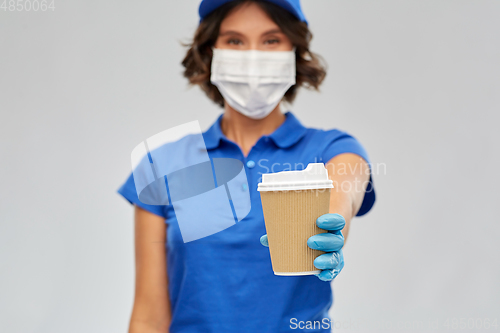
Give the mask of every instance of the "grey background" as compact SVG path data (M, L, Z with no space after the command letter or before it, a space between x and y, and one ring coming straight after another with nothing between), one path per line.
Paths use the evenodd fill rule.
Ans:
M292 109L306 126L344 129L360 139L374 162L387 165L374 177L379 200L368 216L354 220L345 249L346 267L334 283L335 303L331 313L345 331L383 332L382 325L407 325L407 331L425 331L414 326L439 321L438 331L446 331L446 319L500 319L499 219L494 209L498 200L499 131L497 127L500 104L500 2L480 0L361 1L303 0L303 6L315 36L312 49L323 55L329 65L329 74L320 94L302 90ZM132 304L134 280L133 241L133 208L115 192L130 172L130 152L139 142L167 128L197 119L205 130L221 112L197 89L188 89L180 74L183 49L178 42L188 40L197 25L197 0L169 1L55 1L55 12L0 11L0 185L0 332L126 332Z

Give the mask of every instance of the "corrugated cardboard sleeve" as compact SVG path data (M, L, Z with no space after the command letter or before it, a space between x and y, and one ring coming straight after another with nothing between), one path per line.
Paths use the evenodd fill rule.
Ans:
M329 212L330 194L331 189L321 189L320 190L264 191L260 192L273 270L278 275L295 275L289 273L298 273L297 275L313 274L318 271L313 262L315 258L325 252L310 249L307 245L308 238L316 234L328 232L316 226L316 219L320 216Z

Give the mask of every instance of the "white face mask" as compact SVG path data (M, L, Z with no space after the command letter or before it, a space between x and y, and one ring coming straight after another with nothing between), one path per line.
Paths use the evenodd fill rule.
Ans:
M271 113L280 102L288 89L295 84L296 70L295 51L264 51L250 50L246 51L218 49L214 48L211 70L211 82L217 87L227 103L236 110L248 117L255 119L262 119Z

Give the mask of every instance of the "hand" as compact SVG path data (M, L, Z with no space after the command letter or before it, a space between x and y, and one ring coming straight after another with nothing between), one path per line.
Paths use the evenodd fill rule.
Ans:
M321 273L315 276L324 281L332 281L340 272L344 266L344 261L342 249L344 245L344 237L341 232L345 225L345 221L344 217L338 214L326 214L319 217L316 222L317 226L320 228L328 231L327 233L323 233L312 236L307 240L307 245L312 249L328 252L317 257L314 261L315 267L321 270Z
M319 217L316 221L317 226L320 228L328 231L327 233L323 233L310 237L307 242L307 245L312 249L328 252L319 256L314 261L315 267L323 271L315 276L324 281L331 281L338 275L344 266L344 261L342 249L344 242L344 238L341 232L345 225L345 218L338 214L326 214ZM261 244L268 247L268 242L267 235L263 235L260 239Z

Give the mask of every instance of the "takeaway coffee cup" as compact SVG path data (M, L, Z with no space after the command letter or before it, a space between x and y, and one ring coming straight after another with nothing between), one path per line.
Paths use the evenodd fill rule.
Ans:
M325 252L311 249L307 245L308 238L316 234L326 232L316 226L316 219L320 216L329 212L330 193L334 183L328 177L328 171L322 163L311 163L303 171L287 171L262 175L262 182L258 184L258 191L260 192L273 270L276 275L292 276L317 274L321 271L316 269L313 263L315 258Z

